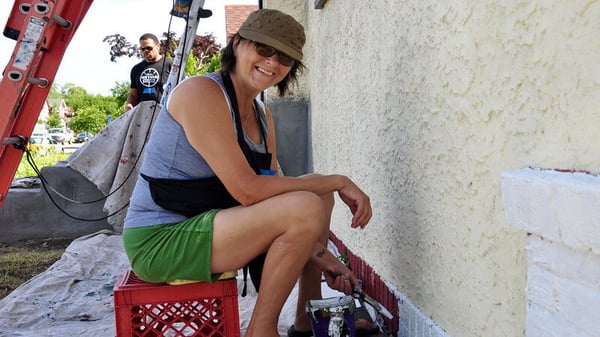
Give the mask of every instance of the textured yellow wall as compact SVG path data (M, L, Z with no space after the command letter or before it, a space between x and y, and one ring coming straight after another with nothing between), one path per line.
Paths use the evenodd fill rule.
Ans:
M501 173L527 166L600 172L600 1L493 1L383 0L328 0L322 10L313 9L314 1L268 1L269 6L291 11L306 25L308 40L304 50L309 71L305 78L312 119L314 168L317 173L344 173L354 178L372 197L375 215L366 231L349 230L349 212L339 203L334 214L334 232L356 253L453 337L525 336L526 257L524 233L511 228L505 220L500 188Z

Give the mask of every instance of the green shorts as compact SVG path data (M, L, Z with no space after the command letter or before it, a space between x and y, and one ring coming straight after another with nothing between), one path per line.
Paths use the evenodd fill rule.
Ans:
M211 255L214 217L219 210L211 210L178 223L124 229L123 234L124 247L134 272L144 281L154 283L167 282L179 279L214 282L222 274L211 274Z

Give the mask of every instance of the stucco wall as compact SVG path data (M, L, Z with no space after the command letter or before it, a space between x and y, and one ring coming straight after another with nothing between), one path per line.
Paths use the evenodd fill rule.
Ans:
M461 2L421 0L403 1L328 0L320 11L313 8L314 1L269 1L265 5L294 13L306 26L308 39L304 50L309 71L305 77L312 121L314 171L324 173L339 172L353 177L372 197L375 215L366 231L349 230L349 213L339 204L334 215L334 232L399 291L453 336L525 336L526 270L525 233L509 227L504 216L500 185L501 173L529 166L600 172L600 114L597 106L600 99L600 1L465 1Z

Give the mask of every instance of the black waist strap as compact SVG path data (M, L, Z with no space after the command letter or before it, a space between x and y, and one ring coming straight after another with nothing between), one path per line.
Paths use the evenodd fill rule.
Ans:
M157 205L167 210L181 214L187 217L191 217L205 212L214 209L230 208L239 204L226 189L222 183L216 176L202 179L187 180L163 179L150 177L140 172L142 178L148 181L152 198Z

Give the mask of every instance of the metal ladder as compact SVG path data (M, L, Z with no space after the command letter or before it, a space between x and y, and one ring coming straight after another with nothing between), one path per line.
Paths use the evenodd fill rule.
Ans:
M23 154L23 150L27 143L36 123L66 49L76 31L94 0L15 0L14 4L4 30L4 36L16 40L17 42L9 62L4 70L0 85L0 208L3 203Z

